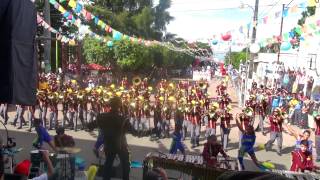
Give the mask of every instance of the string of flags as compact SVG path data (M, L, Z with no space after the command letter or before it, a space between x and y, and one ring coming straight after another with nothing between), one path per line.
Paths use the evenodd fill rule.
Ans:
M67 37L63 35L58 31L52 27L46 22L45 22L41 16L37 13L37 24L41 26L52 33L56 34L57 40L62 42L65 43L69 43L71 45L75 44L75 41L74 40Z
M49 0L50 4L52 4L63 16L67 21L79 28L79 32L82 29L81 33L83 37L87 34L100 40L108 44L109 47L113 46L113 41L118 41L122 39L128 40L132 42L148 46L153 45L157 45L164 46L171 50L180 52L184 52L190 55L194 55L196 53L201 54L205 56L209 54L208 50L199 48L196 46L191 47L187 44L186 48L180 48L169 42L161 42L153 40L145 40L141 38L133 37L129 36L118 31L114 29L109 25L90 12L85 9L84 5L80 3L75 0L68 0L68 5L77 16L83 19L88 22L93 21L96 25L107 33L111 34L111 38L106 37L102 37L94 33L84 26L81 19L74 16L72 12L68 11L55 0ZM280 18L282 14L284 18L290 15L290 13L299 13L299 10L305 10L309 6L315 6L317 5L315 0L308 0L308 3L304 2L285 9L284 12L278 11L272 14L265 15L256 22L249 23L244 25L240 25L238 29L230 31L224 34L221 34L221 40L229 42L233 45L237 45L239 46L246 44L242 42L235 42L232 38L231 32L237 31L241 34L246 34L247 30L248 30L261 24L267 24L271 21ZM283 33L282 37L275 36L271 38L267 38L263 40L259 43L261 47L264 47L271 43L278 42L280 40L284 42L291 42L293 37L295 32L301 35L300 41L304 41L306 37L316 35L320 35L320 19L307 24L302 27L298 26L294 28L294 32L289 32ZM62 42L74 41L74 40L61 35L62 34L55 30L42 20L41 25L52 32L60 35ZM215 36L214 38L208 39L208 42L213 45L217 45L220 41L219 42ZM81 41L80 35L79 34L76 38Z

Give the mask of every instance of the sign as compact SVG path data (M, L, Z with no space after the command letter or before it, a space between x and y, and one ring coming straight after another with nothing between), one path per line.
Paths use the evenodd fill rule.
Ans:
M210 81L211 79L211 74L210 70L205 70L207 71L193 71L193 80L197 81L202 79Z

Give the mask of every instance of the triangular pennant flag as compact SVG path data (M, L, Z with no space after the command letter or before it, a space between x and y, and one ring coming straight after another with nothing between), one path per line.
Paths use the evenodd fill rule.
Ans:
M315 7L317 4L316 0L308 0L308 7Z
M316 24L318 24L316 25L320 27L320 19L318 20L317 20Z
M58 3L54 0L49 0L49 3L54 5L54 4Z
M100 26L101 26L103 22L100 20L99 19L97 25Z
M306 2L303 2L299 4L299 7L303 9L303 10L306 9L307 5Z
M71 14L68 12L66 12L62 15L66 18L69 18L67 17Z
M75 25L76 20L73 16L71 21L73 25L74 23Z
M75 8L77 4L76 3L74 0L70 0L68 4L70 7Z
M98 24L99 18L97 17L94 18L94 23L97 24Z
M288 8L287 8L285 9L284 9L283 13L283 17L287 17L288 15Z
M63 14L67 11L60 5L58 9L60 13L61 12Z
M294 5L294 6L290 8L290 12L293 13L297 13L298 11L298 5Z
M92 20L92 14L90 12L86 11L86 15L85 16L88 21Z
M292 38L294 37L294 32L290 31L289 33L289 37Z
M314 30L316 30L317 27L316 26L314 23L310 23L309 26L310 27Z
M305 33L309 32L308 31L307 25L306 27L305 24L302 28L302 32Z
M58 4L60 3L55 3L54 6L55 9L58 9L60 5Z
M289 33L284 33L283 35L283 39L286 41L288 41L289 37Z
M73 19L73 15L71 13L68 17L68 20L72 20Z
M83 7L82 6L81 4L77 3L76 6L75 12L78 13L80 13L81 12Z
M251 27L251 23L248 23L247 25L247 29L250 29Z
M102 29L105 29L106 25L103 21L100 26L101 26Z
M243 26L240 26L239 29L239 31L242 35L243 33Z
M296 33L300 35L302 34L301 27L296 27L295 30Z
M267 24L268 20L268 16L265 16L263 19L264 24Z

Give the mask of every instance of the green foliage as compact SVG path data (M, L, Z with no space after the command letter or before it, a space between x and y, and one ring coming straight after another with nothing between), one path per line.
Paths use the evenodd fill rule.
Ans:
M112 48L106 46L106 43L101 43L101 41L92 38L86 37L83 44L84 54L87 63L95 63L103 65L110 64L114 65L115 69L119 69L123 72L131 72L138 73L147 74L151 71L153 66L160 68L183 69L190 65L193 61L193 57L181 52L173 51L165 47L161 46L146 46L136 43L131 42L127 40L123 40L115 42Z
M225 62L226 64L230 64L231 61L231 65L232 64L234 68L238 69L241 63L241 62L245 62L247 57L247 53L244 51L240 52L228 52L225 57Z
M112 48L107 47L107 43L103 43L99 40L92 38L87 37L84 39L83 48L83 53L85 57L87 63L94 63L102 65L105 65L109 63L113 64L114 58L114 53Z
M303 26L304 25L307 18L314 15L316 10L316 7L307 7L307 10L303 11L302 13L302 17L298 20L297 24L300 26ZM293 48L297 48L300 47L300 40L301 34L297 33L295 30L295 28L294 28L290 31L294 33L294 34L293 38L297 40L297 43L295 44L293 44Z

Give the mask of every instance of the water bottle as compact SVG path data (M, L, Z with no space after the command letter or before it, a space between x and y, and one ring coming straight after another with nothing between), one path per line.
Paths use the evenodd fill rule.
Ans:
M87 176L85 172L84 173L85 167L83 166L79 166L78 170L75 172L75 176L74 180L87 180Z

